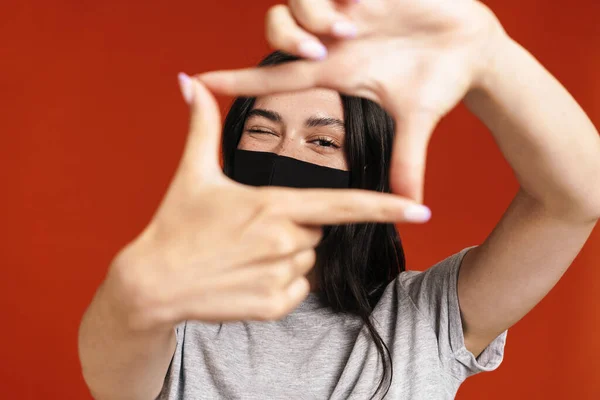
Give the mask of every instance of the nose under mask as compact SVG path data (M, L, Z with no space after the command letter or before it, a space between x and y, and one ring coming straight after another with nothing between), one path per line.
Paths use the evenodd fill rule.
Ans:
M350 184L350 172L318 165L283 156L268 152L251 151L236 149L233 158L233 174L232 179L243 184L255 186L277 186L297 188L348 188Z

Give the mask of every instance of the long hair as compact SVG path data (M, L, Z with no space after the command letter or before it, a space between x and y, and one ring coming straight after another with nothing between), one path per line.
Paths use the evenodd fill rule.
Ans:
M387 285L405 270L405 258L399 235L393 224L368 223L324 227L323 239L316 249L317 259L315 270L320 299L335 312L344 312L359 316L367 327L381 357L383 368L383 374L372 398L381 390L389 373L389 383L382 398L386 395L391 385L393 366L389 350L371 321L370 316ZM350 173L350 187L390 193L389 180L389 170L394 132L394 121L378 104L363 98L341 95L346 133L344 150ZM247 116L254 105L255 97L240 97L235 99L225 119L222 143L224 173L231 177L234 153L239 143ZM261 61L260 66L275 65L298 60L293 56L276 50Z

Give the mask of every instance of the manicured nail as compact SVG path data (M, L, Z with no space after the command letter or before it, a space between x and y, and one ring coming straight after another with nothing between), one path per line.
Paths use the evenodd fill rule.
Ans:
M404 211L405 220L409 222L420 223L428 222L431 217L431 210L427 207L423 205L414 204L416 205L411 205L407 207Z
M356 25L348 21L338 21L333 24L332 28L332 32L335 36L347 38L351 38L356 36L358 32Z
M191 104L193 99L194 89L194 85L191 77L186 74L182 72L178 74L178 78L181 92L183 97L187 104Z
M327 54L327 50L325 46L318 42L313 40L305 40L299 44L298 49L299 52L302 56L313 59L320 60L325 58Z

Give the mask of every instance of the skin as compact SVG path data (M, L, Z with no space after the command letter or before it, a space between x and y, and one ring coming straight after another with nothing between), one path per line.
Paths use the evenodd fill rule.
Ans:
M381 194L346 191L322 191L243 188L222 176L218 163L219 121L217 104L199 82L182 85L184 97L192 107L190 134L183 160L161 206L144 232L120 252L82 321L80 332L80 356L86 381L97 399L153 399L160 389L174 348L173 326L184 319L217 320L277 319L292 309L309 292L303 276L310 269L319 226L338 223L406 221L406 210L421 201L427 143L438 120L464 99L470 110L488 127L519 182L520 189L502 219L482 245L468 253L459 271L458 292L466 348L476 357L500 333L512 326L532 309L560 279L582 247L600 216L600 139L594 126L570 94L536 59L505 33L496 17L481 2L469 0L375 0L363 1L295 0L270 11L267 18L267 38L273 47L304 56L306 40L322 41L327 51L314 57L324 61L303 61L275 67L233 72L218 72L198 77L213 91L233 95L257 96L322 87L379 101L395 118L397 130L391 173L396 202ZM335 28L340 21L356 24L354 33L339 35Z
M319 165L342 170L349 170L344 152L345 134L343 108L339 94L333 90L323 89L310 89L294 93L264 96L257 98L250 116L246 120L243 133L238 144L238 149L274 153ZM312 293L318 290L317 280L313 268L306 275ZM318 126L311 126L310 121L315 125L316 120L320 122Z
M212 90L233 95L253 96L318 87L325 87L377 101L395 117L397 129L391 169L391 186L394 193L421 202L427 145L437 122L461 101L487 126L520 184L520 189L497 225L482 244L468 253L462 263L458 279L458 297L466 348L476 357L501 333L514 325L539 303L561 278L581 249L600 217L600 138L594 125L566 89L526 50L507 34L494 14L481 1L465 0L374 0L357 2L322 0L290 0L288 5L275 5L267 14L266 35L271 47L304 57L304 61L276 67L205 73L199 76ZM352 27L340 32L339 23Z
M181 76L182 92L191 109L190 131L181 162L165 196L146 228L116 255L103 282L82 319L79 334L79 350L83 375L94 397L99 400L124 400L157 398L176 345L175 326L186 319L214 323L231 321L276 320L291 312L305 298L310 288L306 276L315 264L315 248L320 241L323 225L368 222L407 222L406 210L415 204L392 195L352 189L301 189L245 186L231 180L223 174L218 155L221 138L221 120L215 98L200 82ZM343 158L323 151L316 136L324 136L324 127L300 133L299 124L290 120L293 115L305 115L304 112L288 114L298 103L287 111L281 110L286 116L286 138L281 149L343 167ZM329 93L320 105L339 118L340 106ZM310 101L319 101L326 93L316 93ZM335 128L340 141L343 136L339 128ZM290 138L299 148L288 145Z
M348 170L347 162L344 154L345 130L343 125L344 117L341 99L336 91L325 89L312 89L295 93L265 96L257 98L253 110L268 110L279 115L280 121L275 120L269 115L251 115L246 121L241 139L238 148L246 150L270 152L327 167L343 170ZM310 121L320 120L320 126L310 127L306 125Z

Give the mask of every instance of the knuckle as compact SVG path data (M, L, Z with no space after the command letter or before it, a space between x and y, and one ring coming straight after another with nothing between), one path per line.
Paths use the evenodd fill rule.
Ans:
M261 280L261 281L256 288L257 290L258 295L268 299L273 297L277 295L278 291L282 289L281 288L271 284L265 280Z
M270 246L272 251L276 254L281 255L285 255L290 253L294 251L296 247L296 243L295 239L291 233L287 229L277 234L271 235L271 239Z
M263 281L265 285L269 288L279 288L283 286L288 283L292 275L290 267L287 263L283 263L279 264L275 264L274 266L268 267L264 270ZM268 290L268 294L273 294Z
M306 250L298 255L294 260L295 265L301 268L310 267L314 266L315 263L317 258L316 251L313 249L308 249L310 250Z
M259 317L264 321L275 320L282 318L287 312L288 308L286 304L282 295L278 293L267 296L261 309Z

